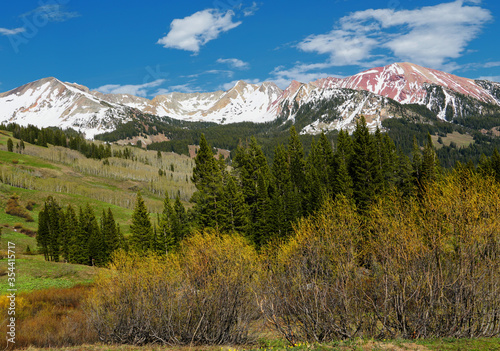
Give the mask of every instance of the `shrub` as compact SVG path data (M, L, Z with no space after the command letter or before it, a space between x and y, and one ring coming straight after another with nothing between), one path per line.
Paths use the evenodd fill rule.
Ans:
M296 228L296 235L290 241L279 248L276 257L269 255L266 264L270 268L266 275L262 277L259 294L259 304L262 312L267 321L292 344L305 340L318 342L356 337L361 335L371 322L359 300L358 292L362 289L366 276L358 264L359 253L357 247L360 240L360 232L361 222L352 203L344 198L339 198L334 202L327 202L316 216L301 221Z
M20 162L16 159L14 159L10 162L12 162L12 164L17 164Z
M36 204L33 200L28 200L27 204L26 205L26 209L30 211L34 210L33 209Z
M27 293L22 293L16 297L16 348L26 348L30 346L39 347L60 347L87 344L98 341L97 336L89 326L86 315L80 306L88 291L88 287L79 286L69 289L53 289L37 290ZM8 296L1 296L0 301L0 313L6 315L9 302ZM5 338L0 343L0 347L5 348Z
M14 194L7 201L7 203L5 211L6 213L12 215L26 219L26 221L31 222L35 221L33 219L27 210L18 203L19 197L18 195Z
M30 237L35 237L37 233L37 232L28 228L24 228L24 227L19 231L24 234L25 234Z
M255 274L256 254L243 238L236 236L219 235L211 232L197 234L183 243L180 254L166 257L151 256L143 258L123 253L116 255L110 272L101 274L86 304L90 320L102 341L109 342L129 343L139 345L150 343L175 344L209 344L242 343L248 340L249 322L257 316L251 286Z

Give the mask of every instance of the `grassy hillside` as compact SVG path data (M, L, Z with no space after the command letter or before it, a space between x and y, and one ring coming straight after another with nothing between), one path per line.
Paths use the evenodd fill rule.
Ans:
M179 192L182 201L187 202L194 191L194 186L189 179L195 162L188 157L170 153L161 153L161 159L156 151L148 151L137 148L132 149L132 159L126 159L113 157L104 161L86 158L76 151L60 147L51 147L45 148L27 144L23 154L8 152L6 145L9 133L1 133L0 138L0 180L4 187L1 193L15 191L20 195L40 203L49 195L53 196L61 203L66 204L70 203L76 206L89 202L96 203L96 212L110 205L115 205L111 209L121 212L122 218L131 213L127 210L133 209L136 192L140 190L151 212L155 213L161 211L163 198L167 193L172 199ZM125 150L124 146L112 146L112 150ZM6 188L5 184L16 188ZM13 138L14 144L19 141Z
M101 160L88 159L79 153L66 148L50 146L46 148L25 143L26 148L22 154L7 151L7 141L10 137L15 145L20 141L12 137L11 133L0 131L0 225L2 229L2 236L0 242L0 255L5 258L8 242L13 242L16 247L16 283L19 291L27 291L49 288L66 288L79 284L91 282L96 272L96 268L65 263L45 262L41 255L25 255L28 245L32 254L37 248L35 234L38 224L38 216L47 197L52 196L64 207L70 204L75 208L90 203L99 219L103 210L111 209L123 232L128 235L136 194L140 191L152 215L156 219L155 213L161 212L163 199L166 193L173 199L178 193L186 206L195 188L190 179L194 161L186 156L162 152L160 158L156 151L147 151L137 148L132 148L132 159L110 158L105 162ZM28 212L34 221L7 214L5 210L8 201L13 195L17 195L20 207L25 207L30 200L35 206ZM6 260L2 259L0 269L0 295L7 292ZM125 150L123 146L112 146L112 150Z

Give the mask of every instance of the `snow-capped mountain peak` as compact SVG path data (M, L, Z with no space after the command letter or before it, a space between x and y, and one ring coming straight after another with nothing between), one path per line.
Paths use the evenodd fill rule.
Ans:
M495 106L500 105L500 83L477 81L409 63L395 63L387 66L373 68L345 78L327 77L308 83L294 81L283 91L270 81L257 85L238 80L230 90L199 93L184 93L172 92L149 99L126 94L104 94L75 83L67 83L51 77L29 83L0 95L0 123L14 122L24 125L31 124L41 127L53 126L66 127L82 130L90 137L97 133L113 130L117 123L129 121L138 111L158 116L193 121L209 121L218 123L255 122L268 122L280 117L293 119L298 110L307 103L310 108L327 105L328 109L322 108L318 120L305 128L305 132L316 132L322 129L350 128L359 114L366 115L373 125L379 125L384 118L394 117L394 111L385 107L389 98L403 104L423 104L440 118L448 120L472 112L481 113L484 104ZM469 101L464 102L463 96L468 97ZM470 100L476 105L471 107Z

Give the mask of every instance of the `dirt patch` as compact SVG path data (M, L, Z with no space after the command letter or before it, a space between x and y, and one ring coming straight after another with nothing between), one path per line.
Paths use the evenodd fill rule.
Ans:
M228 150L218 148L214 148L214 156L218 159L220 155L223 155L224 159L228 159L230 156L230 151ZM189 155L191 158L195 158L199 149L199 146L197 145L188 145Z
M360 344L360 348L365 351L379 350L402 351L426 351L431 350L424 346L413 343L401 343L400 345L392 344L393 343L375 342L370 341L365 344L361 345Z

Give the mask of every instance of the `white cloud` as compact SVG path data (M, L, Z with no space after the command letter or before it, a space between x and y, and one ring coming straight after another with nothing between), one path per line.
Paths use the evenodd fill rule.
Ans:
M475 79L480 80L486 80L494 82L500 82L500 76L482 76L478 78Z
M110 84L102 86L96 89L96 90L101 92L105 94L128 94L142 97L146 97L148 95L148 91L152 88L158 87L165 82L165 79L159 79L152 82L138 85L120 85Z
M196 78L201 76L207 74L224 75L230 78L234 75L234 72L230 70L209 70L202 72L189 75L182 77L192 78Z
M243 61L235 58L231 58L227 59L219 58L217 61L217 63L226 64L231 67L233 68L242 69L248 69L249 67L249 63Z
M310 36L297 45L303 51L330 55L330 61L332 65L362 65L368 61L379 58L383 50L383 57L412 62L435 68L443 68L452 60L463 55L469 42L478 36L484 24L492 19L491 12L478 6L466 6L463 0L457 0L453 2L418 8L414 10L372 9L355 12L340 19L334 29L329 33Z
M200 11L182 19L174 19L171 24L169 33L164 37L159 39L157 43L162 45L166 48L174 48L199 53L200 47L208 42L217 38L221 32L226 32L240 25L243 22L233 22L232 19L234 12L230 10L224 13L214 9L209 9Z
M488 62L483 65L484 69L485 68L499 67L500 66L500 62L496 61L498 62Z
M25 28L20 27L22 28L8 29L4 28L0 28L0 34L5 36L14 35L21 33L25 31Z
M48 21L55 22L63 22L76 17L81 16L76 12L71 12L65 11L62 5L58 4L48 4L40 6L39 7L20 16L21 17L35 16L44 18Z
M255 13L259 8L257 3L255 2L253 2L252 5L243 9L243 14L245 17L254 15Z
M158 89L153 95L157 96L158 95L164 95L175 92L186 93L198 93L204 91L199 87L192 87L188 82L187 84L177 85L171 86L167 88Z
M299 62L295 64L295 66L289 69L285 69L285 67L281 66L275 68L271 73L271 80L282 89L284 89L289 85L292 80L295 80L304 83L308 83L312 81L330 76L342 78L341 76L329 74L322 70L332 67L333 65L329 63L309 64L304 64Z

